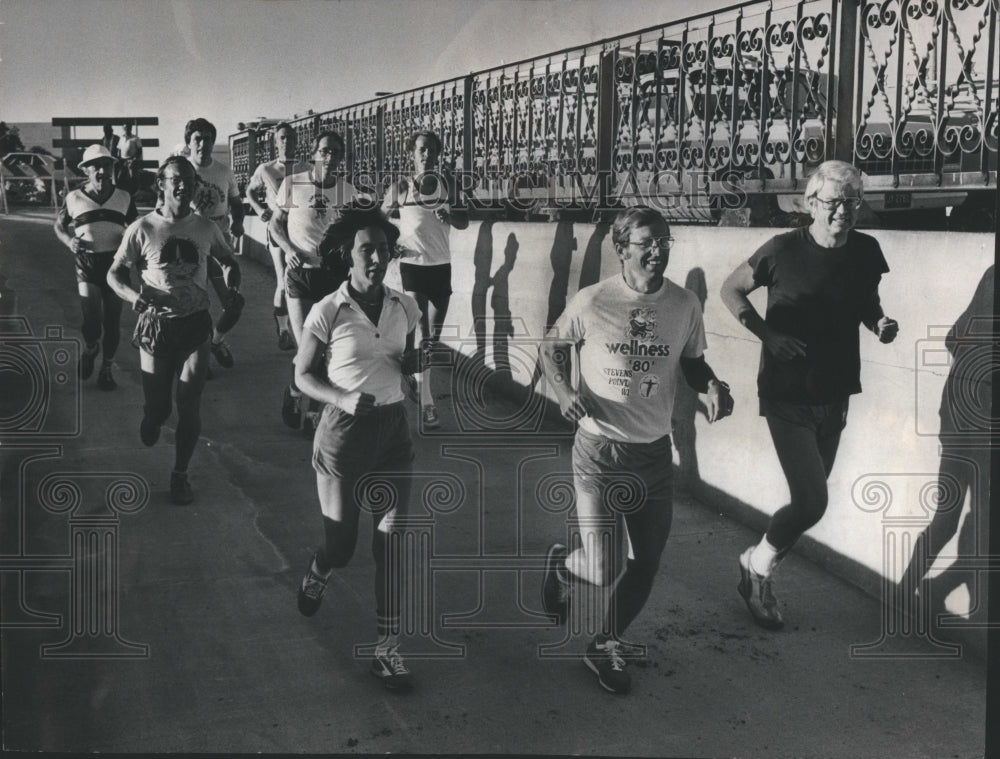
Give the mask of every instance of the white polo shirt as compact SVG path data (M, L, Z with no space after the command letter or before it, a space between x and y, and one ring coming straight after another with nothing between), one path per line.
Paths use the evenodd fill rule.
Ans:
M344 281L338 289L313 306L303 326L327 346L327 371L330 382L337 387L350 392L358 391L374 395L376 405L386 405L402 401L404 397L400 384L401 374L400 367L407 335L416 328L420 318L420 310L415 300L404 293L385 287L383 306L377 325L372 323L349 294L348 283Z

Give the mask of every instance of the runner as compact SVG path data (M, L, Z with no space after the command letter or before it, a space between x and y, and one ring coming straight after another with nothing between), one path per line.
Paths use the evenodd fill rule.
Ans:
M339 209L350 203L357 195L354 186L336 174L345 154L345 146L342 136L330 130L316 134L312 144L312 167L282 180L277 197L277 204L270 222L269 230L271 237L284 251L286 264L285 287L289 321L296 343L301 346L303 323L312 306L337 289L347 276L347 268L337 256L322 256L320 250L320 243L329 225L339 218ZM282 406L282 420L290 427L309 431L318 419L318 411L312 411L306 416L300 406L301 395L293 377L292 383L285 388Z
M185 129L185 142L190 154L190 159L198 174L200 181L192 202L197 213L217 224L228 247L235 250L235 238L242 237L244 212L237 182L230 168L212 157L217 132L215 126L203 117L187 121ZM231 349L225 338L239 320L245 301L238 291L227 287L222 271L210 256L209 261L209 279L224 309L213 329L211 352L219 364L226 368L232 368L234 361Z
M170 498L176 504L189 504L194 498L187 476L187 468L201 432L200 401L208 363L209 341L212 329L208 296L208 258L215 258L225 273L227 284L236 290L240 282L240 271L232 252L216 225L192 212L191 204L198 178L191 163L182 156L171 156L161 166L157 174L158 208L128 227L107 277L108 284L139 313L133 341L140 349L145 411L140 427L140 439L149 447L159 439L160 429L171 413L171 397L175 376L178 419L175 433L176 459L170 482ZM141 275L141 285L138 291L131 284L130 270L134 267Z
M55 235L74 253L77 282L83 317L82 331L85 344L80 360L79 375L83 381L93 374L97 353L103 348L103 359L97 382L99 389L113 391L117 386L113 376L113 360L120 342L120 317L123 303L107 283L107 274L126 227L139 216L130 195L112 184L115 161L108 149L100 144L93 144L85 150L79 165L87 174L87 182L82 188L69 192L58 214L54 227Z
M618 213L611 234L622 269L621 274L580 290L570 301L544 341L540 353L542 369L565 418L579 423L573 447L575 506L582 545L571 552L558 542L548 549L542 593L543 609L565 624L575 580L610 596L600 633L593 638L582 660L596 674L601 687L613 693L627 693L631 687L622 635L647 602L672 521L672 453L670 431L678 367L691 388L707 394L707 418L710 423L730 415L734 406L726 384L718 380L704 358L706 340L698 296L664 277L672 242L668 225L657 211L637 206ZM625 488L637 494L633 502L610 510L605 495ZM629 548L623 575L613 584L622 562L619 549L623 532ZM579 387L574 389L569 380L574 356L579 363ZM610 536L599 521L614 518L615 530Z
M822 518L828 503L827 484L847 417L849 396L860 392L859 324L865 324L884 344L894 341L899 325L883 313L878 291L880 279L889 269L877 240L853 230L864 193L860 171L844 161L822 162L806 184L805 203L813 218L811 225L775 236L729 275L721 290L722 299L734 316L762 342L758 387L760 414L765 418L791 494L791 502L774 513L763 538L739 557L740 579L738 589L757 625L778 630L785 624L773 592L773 572L800 536ZM761 286L768 290L766 316L762 319L746 296Z
M425 351L429 352L439 338L449 305L451 292L450 228L461 230L468 228L469 218L455 183L441 173L438 166L442 145L440 138L432 131L423 130L412 133L405 144L413 163L412 174L389 188L382 205L386 213L399 218L402 258L399 265L404 291L416 299L421 311L420 339ZM440 421L431 389L430 361L426 361L427 368L416 375L417 393L422 411L422 422L425 428L438 428Z
M388 508L373 513L372 551L376 564L375 589L378 642L370 671L390 690L405 690L411 686L410 675L399 649L401 563L399 521L406 514L414 453L401 390L401 375L415 371L420 355L414 348L414 331L419 320L419 309L413 299L382 284L399 232L375 207L364 210L350 208L329 228L327 239L349 265L349 278L311 309L301 334L296 362L296 382L303 392L327 404L314 438L313 459L325 534L325 546L315 552L299 589L298 608L305 617L315 615L333 569L346 567L356 547L362 496L358 494L377 477L375 486L393 489Z
M279 122L273 130L276 159L258 165L249 181L246 190L247 201L263 222L268 223L275 209L278 190L286 176L308 171L308 166L295 160L297 136L293 127L285 122ZM271 256L276 278L276 286L273 299L273 312L278 338L278 345L280 350L291 350L297 347L289 324L285 293L285 259L283 249L273 240L268 227L267 246ZM259 199L259 193L263 193L263 204Z

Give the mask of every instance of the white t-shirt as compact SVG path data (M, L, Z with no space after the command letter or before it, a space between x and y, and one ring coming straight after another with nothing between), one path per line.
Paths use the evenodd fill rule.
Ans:
M278 159L275 159L258 165L250 179L247 186L247 193L256 192L263 187L265 192L265 205L273 211L277 208L276 197L284 177L308 171L308 165L297 162L287 163Z
M135 135L128 137L123 137L120 146L120 152L122 160L127 160L133 158L140 158L142 155L142 144L140 138Z
M234 175L229 166L214 160L207 166L194 166L201 180L192 199L192 206L200 215L213 220L228 216L229 210L229 198L239 199L240 195L238 185Z
M358 194L352 184L338 177L336 183L331 187L324 188L313 183L311 171L307 170L283 179L277 194L277 206L287 214L287 229L289 240L306 253L304 263L306 268L319 268L321 263L317 248L328 226L339 218L339 209L351 202Z
M348 283L344 281L338 289L313 306L304 322L304 328L312 333L327 346L327 374L332 384L349 392L355 391L368 393L374 396L376 405L386 405L403 400L400 365L407 335L415 329L420 319L419 307L414 299L404 293L386 287L381 313L377 325L373 324L349 294Z
M591 402L592 413L580 420L580 428L615 440L644 443L656 440L673 431L671 421L680 357L697 358L707 348L700 304L695 294L666 279L656 293L644 294L629 288L620 274L579 291L570 301L549 335L573 343L578 347L581 395Z
M450 263L450 224L440 221L434 213L438 209L451 210L447 186L439 180L434 191L425 195L411 179L391 185L383 202L383 209L387 214L398 209L400 236L397 244L402 252L401 261L409 264L430 266Z
M139 270L143 284L173 296L174 304L169 307L158 307L158 314L168 318L185 316L209 308L207 285L207 255L230 256L232 252L215 223L193 213L178 220L167 220L156 210L132 223L126 230L111 267L123 265Z

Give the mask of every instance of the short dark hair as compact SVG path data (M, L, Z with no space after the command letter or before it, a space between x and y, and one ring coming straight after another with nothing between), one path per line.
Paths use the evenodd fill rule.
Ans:
M405 150L409 153L415 149L416 141L419 137L424 137L434 142L439 157L443 149L443 144L441 139L434 131L425 129L412 132L408 137L405 143Z
M638 205L619 211L614 220L612 228L612 239L616 248L629 242L632 230L639 227L648 226L658 223L664 225L669 233L669 225L661 213L647 206Z
M213 139L217 138L217 131L215 126L205 118L199 117L188 121L185 127L184 138L185 145L190 144L191 135L195 132L211 132Z
M272 127L272 136L276 136L282 129L287 129L293 132L297 138L297 133L294 127L289 123L285 121L281 121L276 124Z
M198 177L197 171L192 163L186 156L178 154L168 156L159 166L156 174L157 186L157 197L163 199L163 192L158 183L165 178L165 172L166 168L173 165L181 169L185 166L189 168L196 178Z
M346 144L344 138L338 133L332 130L324 130L315 135L311 144L310 155L314 154L318 148L321 141L325 138L331 138L339 144L342 152L346 155Z
M374 227L383 230L391 250L395 251L395 247L400 234L398 227L389 220L379 207L367 203L354 201L341 209L340 217L327 228L318 247L319 254L325 260L335 260L338 255L341 261L350 264L350 254L356 234L361 230Z

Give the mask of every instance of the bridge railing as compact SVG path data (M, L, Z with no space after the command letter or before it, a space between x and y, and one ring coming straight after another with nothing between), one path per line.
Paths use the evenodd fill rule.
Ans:
M730 194L797 192L815 164L832 157L852 161L870 176L866 187L926 191L937 189L996 189L1000 66L997 47L1000 0L776 0L756 1L697 16L294 120L301 159L308 159L309 141L320 128L341 131L347 143L346 170L358 185L378 188L408 168L403 142L414 128L432 128L443 140L442 166L455 173L465 190L483 207L576 208L646 202L671 202L676 215L701 218ZM230 136L233 166L243 186L257 163L274 157L269 132L249 130Z

